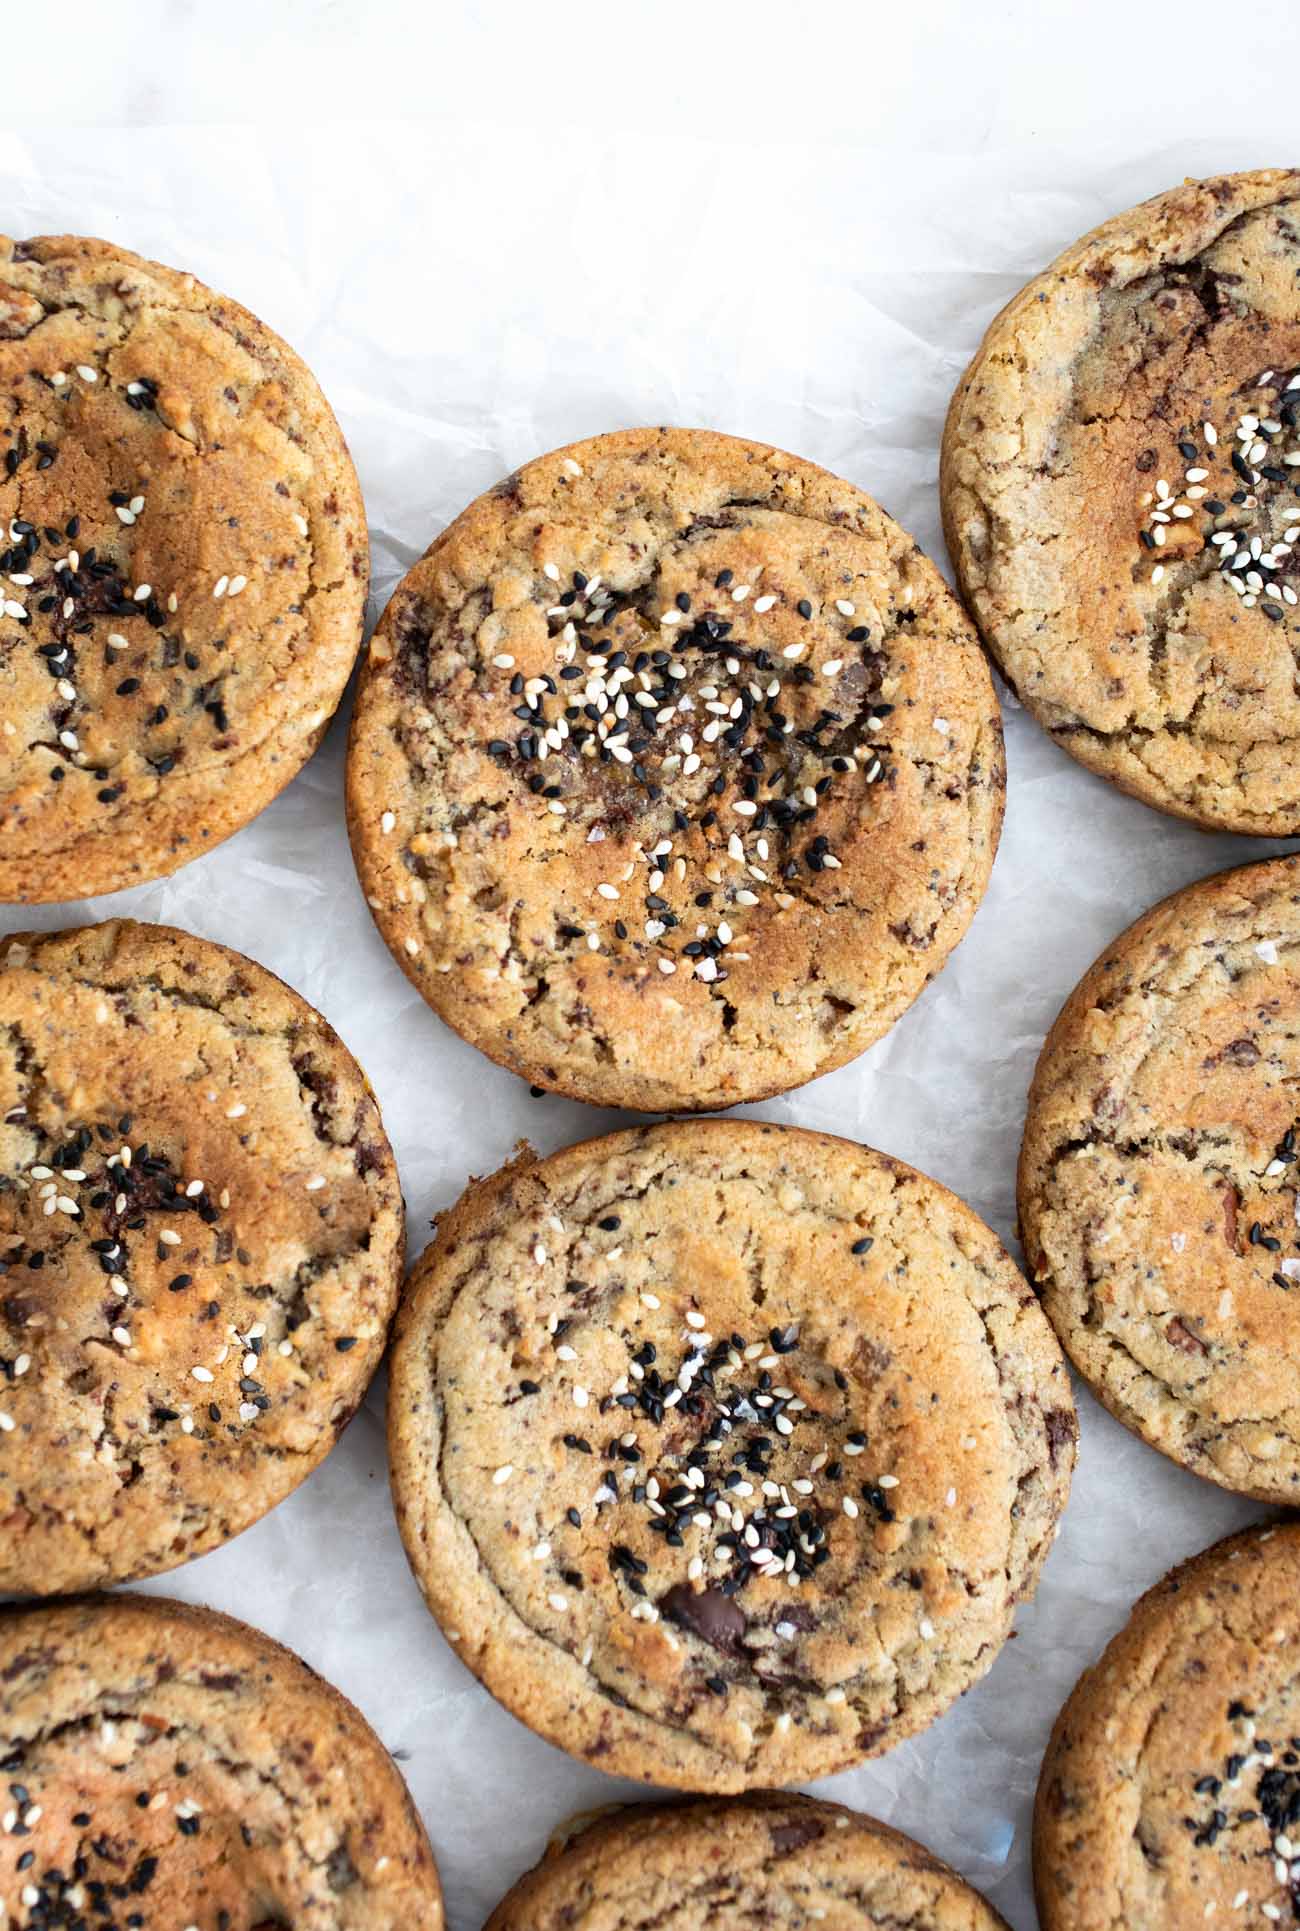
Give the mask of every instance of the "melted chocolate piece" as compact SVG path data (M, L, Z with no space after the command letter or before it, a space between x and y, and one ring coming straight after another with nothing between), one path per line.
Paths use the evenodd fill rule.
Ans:
M774 1827L771 1831L772 1850L781 1855L800 1849L824 1836L824 1825L814 1818L796 1818L788 1822Z
M710 1587L698 1593L688 1584L675 1584L659 1601L659 1610L671 1621L692 1633L714 1648L726 1654L737 1654L748 1626L746 1617L733 1599Z

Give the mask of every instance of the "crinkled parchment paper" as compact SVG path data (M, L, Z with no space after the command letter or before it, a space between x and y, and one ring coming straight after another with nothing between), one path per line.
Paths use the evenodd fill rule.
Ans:
M939 435L948 395L989 318L1028 276L1094 222L1192 173L1285 160L1256 141L1116 153L1116 145L961 156L753 142L746 193L735 193L738 150L693 139L611 135L611 115L592 126L529 132L523 159L508 127L373 125L288 132L206 129L0 135L1 224L14 233L97 233L195 273L249 305L306 355L340 416L362 476L374 547L372 621L398 578L446 520L518 462L572 438L631 423L705 425L772 441L839 471L877 496L944 566L936 492ZM1103 944L1143 908L1190 879L1277 848L1198 833L1119 795L1078 769L1008 701L1008 821L991 888L968 939L910 1014L862 1060L759 1112L868 1141L935 1174L1012 1240L1014 1169L1025 1093L1038 1047L1062 1000ZM148 1586L239 1613L289 1643L355 1699L401 1762L434 1840L455 1931L470 1931L567 1813L645 1791L569 1761L502 1712L445 1645L408 1575L386 1491L381 1379L338 1448L297 1494L230 1546ZM130 914L174 923L238 947L280 974L330 1017L373 1079L401 1167L415 1250L470 1174L492 1171L524 1134L544 1152L616 1123L616 1118L528 1091L452 1035L421 1003L378 940L355 882L343 824L341 720L310 767L256 823L170 880L97 902L0 913L5 930ZM1253 1512L1169 1465L1081 1397L1083 1448L1073 1496L1038 1596L984 1683L924 1736L823 1788L914 1833L985 1889L1019 1931L1034 1925L1028 1875L1030 1803L1040 1752L1058 1704L1146 1585Z

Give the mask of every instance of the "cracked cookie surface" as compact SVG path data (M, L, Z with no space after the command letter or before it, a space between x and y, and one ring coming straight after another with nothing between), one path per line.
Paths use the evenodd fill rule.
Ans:
M964 933L987 883L1001 823L1005 771L997 701L971 625L928 559L864 493L793 455L714 433L660 429L609 434L538 459L476 502L439 537L394 593L365 659L348 756L348 821L362 886L392 954L433 1008L471 1042L532 1083L593 1102L652 1110L718 1108L800 1084L862 1052L902 1014Z
M1071 995L1046 1042L1033 1080L1020 1165L1019 1214L1025 1249L1047 1313L1078 1370L1117 1417L1174 1460L1229 1489L1292 1505L1300 1492L1300 1169L1296 1088L1300 1075L1300 860L1288 858L1235 869L1194 884L1154 908L1109 947Z
M1032 1592L1067 1493L1077 1433L1065 1365L1031 1291L991 1232L953 1195L913 1170L845 1140L756 1122L673 1122L582 1144L540 1161L528 1154L465 1193L412 1273L399 1317L389 1390L390 1461L400 1529L424 1596L458 1654L506 1706L548 1739L606 1770L672 1786L728 1791L831 1774L925 1727L988 1668L1010 1628L1015 1603Z
M1300 1912L1300 1689L1294 1660L1300 1637L1300 1528L1288 1523L1231 1537L1177 1568L1145 1595L1095 1667L1083 1675L1057 1720L1039 1780L1034 1829L1035 1886L1042 1931L1178 1931L1207 1922L1252 1927L1294 1923Z
M95 1926L97 1931L198 1931L201 1926L241 1931L440 1931L444 1921L437 1872L422 1825L391 1757L356 1709L292 1653L242 1622L166 1599L116 1595L0 1614L0 1746L5 1814L0 1839L0 1922L17 1926Z
M947 540L967 603L995 660L1026 707L1073 757L1153 806L1205 825L1270 836L1300 831L1300 550L1300 171L1266 170L1188 183L1111 220L1066 251L996 317L952 401L945 432L940 478Z
M383 1350L403 1264L403 1210L394 1160L366 1079L330 1027L287 986L241 955L173 929L116 920L93 928L0 940L0 1546L0 1590L46 1595L157 1573L230 1539L291 1491L323 1457L359 1403Z
M1003 1921L978 1893L918 1843L867 1816L834 1804L793 1795L767 1793L725 1801L627 1807L558 1834L543 1860L517 1883L492 1914L484 1931L681 1931L744 1931L777 1923L794 1931L819 1925L830 1931L1006 1931Z
M0 653L4 719L0 740L0 901L38 902L104 893L169 873L240 828L277 795L314 751L346 685L360 640L368 576L368 540L358 485L341 432L311 373L289 347L246 310L185 275L98 240L47 236L0 244Z

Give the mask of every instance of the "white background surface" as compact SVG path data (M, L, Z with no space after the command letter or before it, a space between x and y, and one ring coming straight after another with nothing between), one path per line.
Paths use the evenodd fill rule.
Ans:
M866 486L940 559L936 448L948 395L990 316L1027 277L1091 224L1190 174L1295 161L1296 6L1138 5L778 5L423 5L65 2L42 24L29 14L0 115L0 225L17 235L64 230L100 234L197 274L251 307L306 355L343 421L370 509L375 575L371 617L440 525L514 464L572 437L645 421L710 426L784 444ZM962 950L894 1033L856 1064L758 1112L868 1140L942 1178L1012 1239L1014 1165L1026 1086L1044 1031L1079 974L1116 930L1169 889L1276 847L1198 835L1089 779L1009 705L1010 809L991 891ZM379 1386L337 1450L297 1495L228 1548L150 1586L237 1612L294 1645L357 1701L401 1760L433 1837L455 1931L471 1931L566 1813L637 1791L569 1761L502 1713L449 1653L410 1581L388 1505ZM333 1020L374 1080L400 1161L415 1248L470 1172L491 1171L523 1132L546 1151L616 1120L527 1091L443 1029L408 987L373 931L352 874L341 810L342 727L337 724L313 765L259 821L169 882L90 904L0 915L8 929L129 913L174 922L240 947L287 978ZM1032 1931L1027 1818L1038 1759L1055 1709L1145 1585L1253 1511L1164 1463L1081 1397L1083 1448L1072 1500L1040 1594L985 1683L924 1737L823 1788L918 1835L982 1886L1019 1931Z

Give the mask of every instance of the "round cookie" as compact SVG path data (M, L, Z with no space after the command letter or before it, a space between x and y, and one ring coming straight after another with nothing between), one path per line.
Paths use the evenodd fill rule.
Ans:
M1286 858L1221 873L1170 897L1121 935L1086 974L1048 1035L1032 1085L1020 1164L1019 1213L1024 1246L1047 1313L1078 1370L1113 1414L1165 1454L1220 1485L1263 1500L1294 1504L1300 1496L1300 1164L1296 1091L1300 1073L1300 859Z
M542 1736L607 1771L671 1786L721 1792L821 1777L885 1750L932 1721L989 1668L1051 1544L1072 1471L1076 1426L1064 1363L1030 1290L992 1233L946 1189L884 1155L823 1135L735 1120L645 1126L536 1160L530 1153L467 1192L413 1271L400 1310L389 1388L390 1463L399 1524L419 1584L450 1642L492 1693Z
M1027 708L1072 756L1151 805L1204 825L1269 836L1300 832L1300 699L1293 676L1300 612L1300 171L1267 170L1187 183L1109 221L1066 251L996 317L952 401L943 442L941 485L946 535L964 596L998 665Z
M42 902L103 893L167 874L245 825L287 784L315 749L343 692L359 645L368 579L368 539L357 480L341 432L311 373L289 347L246 310L185 275L102 241L60 236L15 243L0 236L0 387L9 403L0 431L0 619L0 675L6 688L0 750L0 901Z
M814 1925L842 1931L924 1925L927 1931L1007 1931L1003 1920L982 1897L920 1844L869 1817L832 1803L771 1792L728 1800L624 1808L558 1835L541 1862L514 1886L487 1921L487 1931L633 1931L652 1924L664 1931L747 1931L777 1923L791 1931L808 1931Z
M1035 1885L1042 1931L1179 1931L1208 1922L1246 1927L1293 1922L1300 1911L1300 1844L1295 1841L1300 1808L1300 1690L1294 1657L1300 1638L1300 1526L1254 1529L1223 1541L1171 1572L1142 1598L1097 1665L1083 1675L1057 1720L1039 1779L1034 1832Z
M232 1931L440 1931L444 1921L437 1872L424 1830L392 1758L357 1710L290 1651L230 1617L164 1599L116 1595L0 1614L0 1755L4 1760L6 1816L0 1838L0 1900L15 1912L4 1924L174 1931L220 1926Z
M533 461L465 511L394 592L366 657L350 739L347 796L353 849L364 891L392 953L433 1008L468 1040L531 1083L597 1104L706 1111L791 1088L863 1052L906 1010L964 933L987 883L1002 819L1004 764L997 702L971 626L939 575L910 539L860 490L787 453L710 432L644 429L598 437Z
M403 1265L403 1209L393 1157L365 1077L325 1020L273 975L235 952L170 928L116 921L80 930L0 939L0 1556L0 1591L53 1594L158 1573L220 1544L258 1519L317 1466L358 1405L384 1348Z

